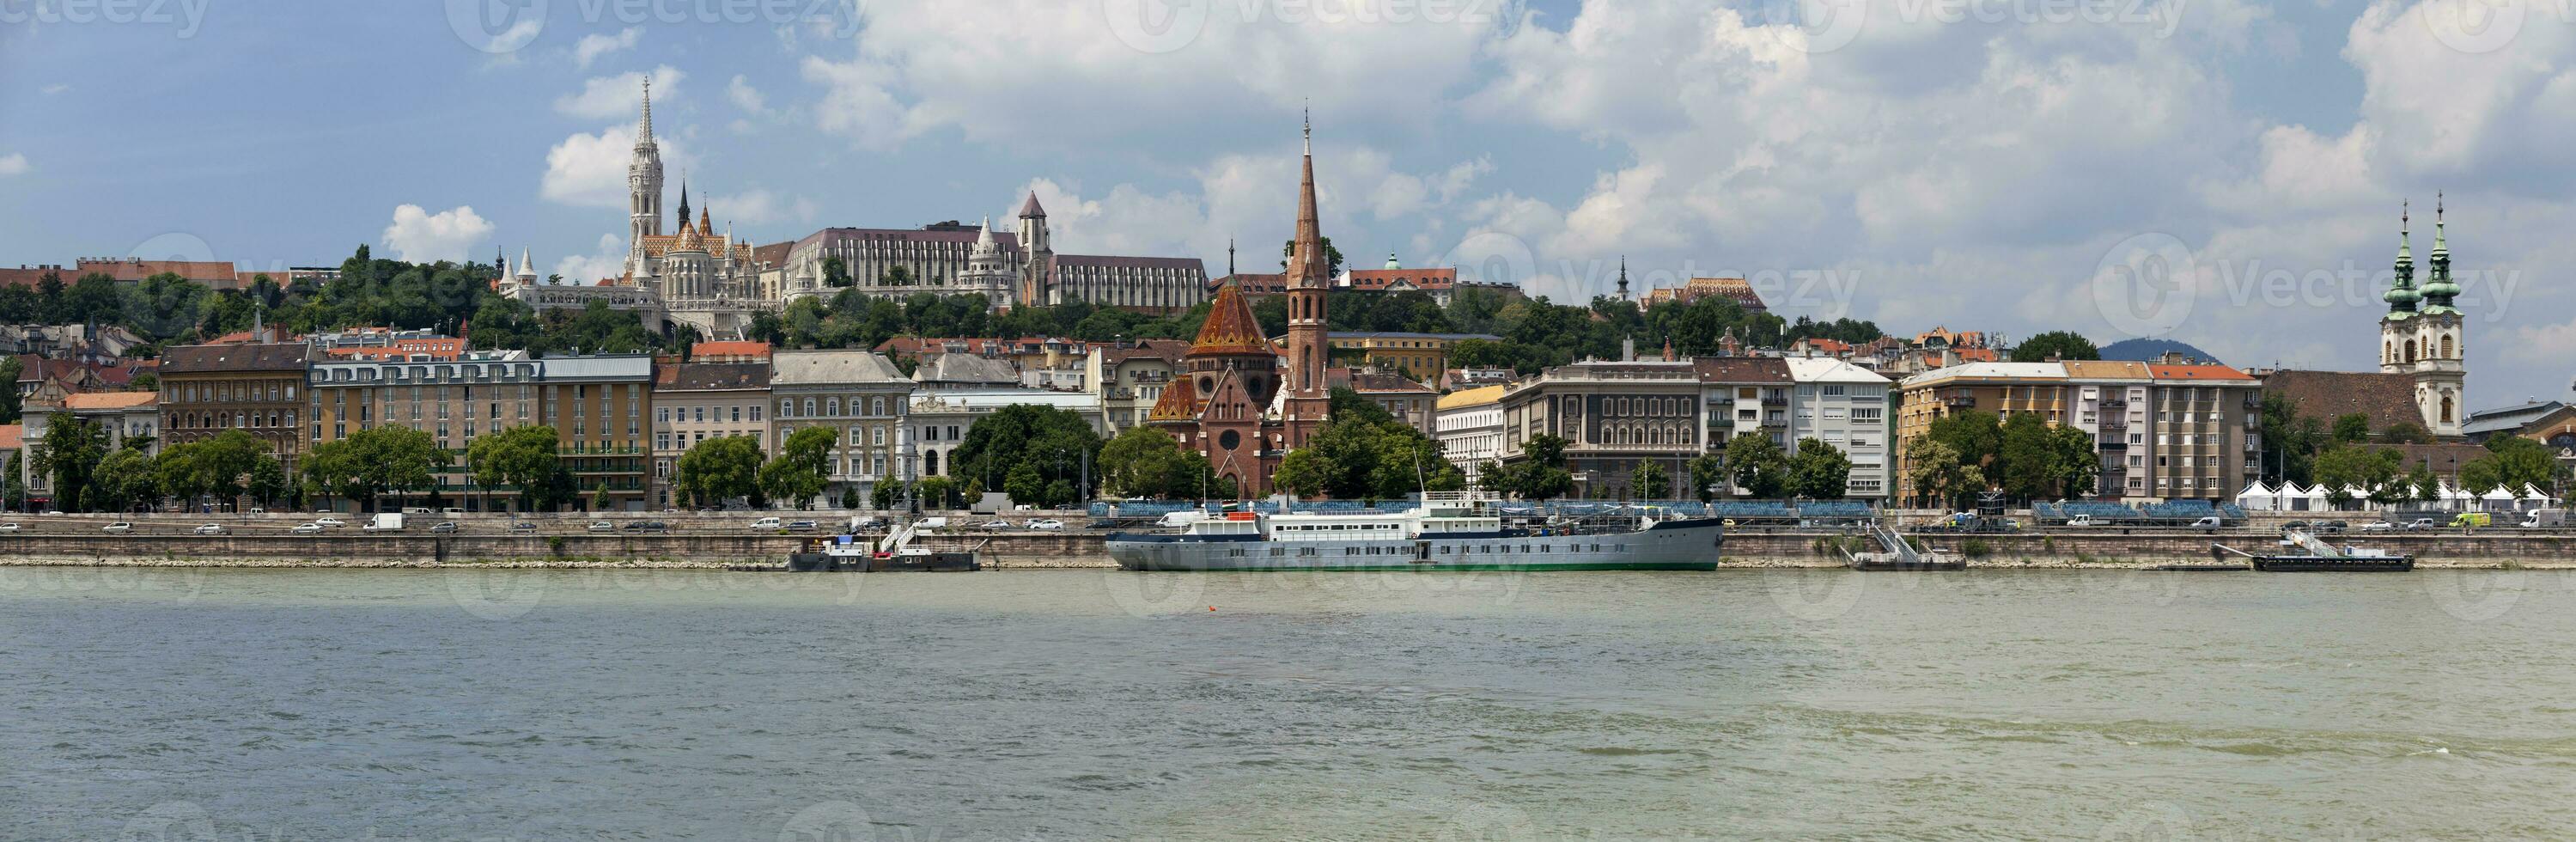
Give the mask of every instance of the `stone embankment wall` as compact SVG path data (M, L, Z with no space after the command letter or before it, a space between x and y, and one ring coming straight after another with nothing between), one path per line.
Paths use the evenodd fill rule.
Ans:
M504 536L500 535L382 535L335 533L316 536L298 535L25 535L0 537L0 564L399 567L464 564L588 567L714 567L779 565L805 541L798 536L722 534ZM1097 535L1007 535L928 538L923 543L933 549L979 549L988 565L1000 567L1093 567L1110 565Z

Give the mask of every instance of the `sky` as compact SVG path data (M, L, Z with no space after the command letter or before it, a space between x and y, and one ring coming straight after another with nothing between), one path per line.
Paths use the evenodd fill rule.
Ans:
M625 174L641 80L655 80L655 120L675 204L684 173L695 205L754 242L788 241L827 226L898 227L1011 215L1031 191L1048 207L1059 252L1198 256L1222 274L1232 240L1242 269L1274 271L1293 225L1301 111L1311 109L1325 231L1356 267L1445 265L1571 302L1609 291L1623 257L1636 289L1719 275L1750 276L1783 315L1871 318L1890 331L2075 329L2103 343L2140 335L2184 340L2238 366L2368 369L2403 207L2410 207L2418 265L2427 260L2439 191L2468 319L2471 406L2565 397L2576 374L2576 177L2576 0L1753 0L1000 0L854 3L850 0L428 0L407 3L0 0L0 266L115 255L228 259L252 269L335 264L360 245L414 261L532 254L541 270L577 278L609 273L624 250Z

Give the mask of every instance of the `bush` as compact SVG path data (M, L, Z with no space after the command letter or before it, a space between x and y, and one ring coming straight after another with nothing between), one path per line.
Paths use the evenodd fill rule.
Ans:
M1968 559L1979 559L1984 558L1992 554L1992 547L1986 540L1971 538L1962 543L1962 552Z

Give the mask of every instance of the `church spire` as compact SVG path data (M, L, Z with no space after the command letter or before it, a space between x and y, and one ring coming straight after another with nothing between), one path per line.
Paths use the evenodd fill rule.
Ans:
M654 145L650 92L650 77L648 74L643 80L642 106L637 131L637 146L640 148Z
M2454 299L2463 291L2453 278L2450 267L2451 263L2446 236L2443 197L2437 192L2436 225L2436 239L2430 255L2429 276L2421 291L2424 304L2423 310L2428 313L2454 312Z
M1289 271L1288 285L1292 288L1322 289L1330 284L1328 259L1322 247L1311 142L1311 117L1309 112L1304 129L1304 147L1296 238L1294 242L1295 260Z
M1623 301L1628 300L1630 295L1630 287L1626 261L1623 254L1620 261L1619 274L1617 280L1617 295Z
M2413 313L2421 296L2413 285L2414 265L2411 250L2409 223L2411 214L2408 205L2401 203L2401 233L2400 244L2394 264L2394 277L2391 288L2383 295L2383 300L2391 305L2390 311L2392 318L2401 318Z
M677 211L677 220L683 228L687 228L691 221L686 175L684 170L682 187L680 194Z

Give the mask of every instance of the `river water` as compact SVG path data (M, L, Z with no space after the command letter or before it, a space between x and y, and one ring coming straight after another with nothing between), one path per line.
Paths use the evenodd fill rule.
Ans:
M1869 835L1921 838L2353 838L2565 835L2576 823L2576 586L2567 574L2507 571L2378 575L2165 574L2093 571L1884 574L1791 570L1677 574L1130 574L1111 571L803 576L690 572L0 569L0 839L929 839L1248 838L1595 839Z

